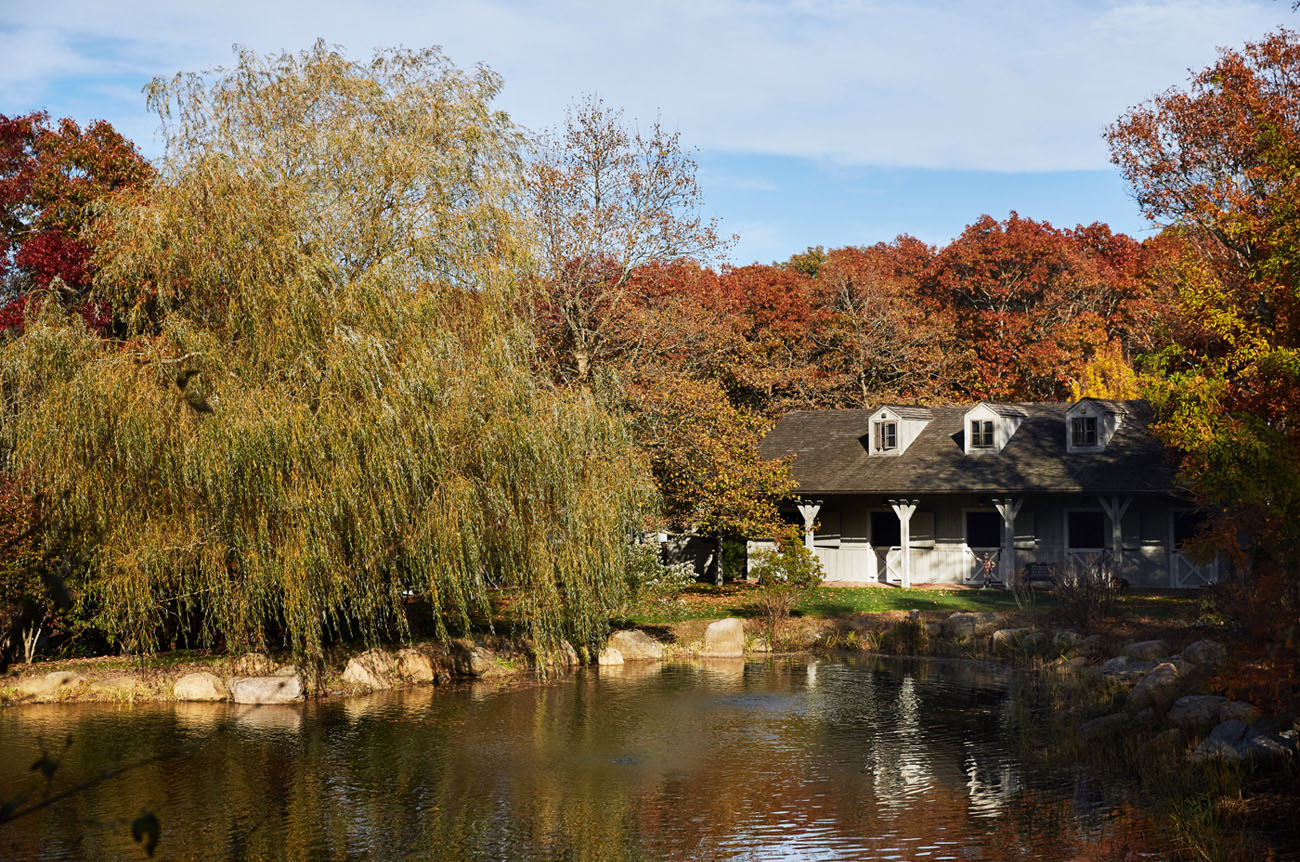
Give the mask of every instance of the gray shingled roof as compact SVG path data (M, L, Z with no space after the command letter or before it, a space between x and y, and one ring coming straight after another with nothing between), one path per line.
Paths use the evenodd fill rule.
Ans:
M933 414L931 408L910 405L890 404L883 404L879 406L890 410L898 417L904 419L930 420Z
M1124 402L1124 421L1104 452L1066 454L1066 413L1069 403L1021 403L1013 406L1023 409L1025 418L1001 453L966 456L963 450L963 416L972 406L935 406L929 423L902 455L894 456L868 455L871 410L798 411L784 416L758 445L760 457L772 459L794 454L793 471L800 494L823 493L1062 492L1119 493L1176 491L1175 474L1161 444L1146 431L1152 413L1145 401Z

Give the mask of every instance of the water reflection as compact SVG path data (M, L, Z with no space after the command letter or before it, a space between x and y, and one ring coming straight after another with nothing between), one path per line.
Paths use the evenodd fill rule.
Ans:
M1072 837L1053 843L1062 855L1103 827L1111 801L1083 774L1027 774L1001 730L1009 677L967 664L779 660L631 664L582 672L543 684L494 684L394 692L302 707L236 707L220 703L169 707L41 706L0 712L0 787L40 789L26 770L47 740L74 737L52 786L68 786L122 763L181 750L207 733L212 737L179 756L148 763L0 831L0 857L56 859L138 855L127 825L144 808L157 814L163 825L161 856L195 858L336 858L599 859L622 858L903 859L996 858L1000 832L1029 802L1066 808Z

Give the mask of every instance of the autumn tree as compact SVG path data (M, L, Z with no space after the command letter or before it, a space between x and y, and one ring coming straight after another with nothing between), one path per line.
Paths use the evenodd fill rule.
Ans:
M1300 430L1294 420L1300 405L1300 185L1300 35L1283 29L1239 50L1222 50L1216 63L1193 75L1185 89L1171 89L1122 115L1107 131L1112 158L1132 184L1144 213L1182 239L1179 298L1190 337L1162 352L1152 394L1160 409L1159 433L1183 454L1183 470L1206 504L1225 507L1230 516L1218 526L1225 542L1244 535L1262 572L1285 573L1293 600L1300 580L1300 472Z
M719 562L724 539L775 535L782 525L777 505L795 490L786 462L767 462L758 457L755 448L772 423L752 410L734 406L718 382L679 377L660 380L654 385L637 387L629 392L633 430L650 463L663 500L664 518L677 529L717 537ZM720 564L716 574L720 584L724 573Z
M622 595L627 534L642 528L652 490L623 423L581 390L558 391L535 375L531 335L514 315L522 251L516 241L519 132L492 104L501 80L489 70L462 71L436 51L381 51L359 63L320 43L306 52L265 56L241 50L233 67L153 82L147 91L168 135L161 176L142 201L112 201L96 252L95 298L112 302L127 330L120 343L95 338L54 303L42 303L22 336L0 348L0 446L31 490L51 501L51 516L72 532L69 552L88 567L106 630L129 650L149 650L163 641L169 626L198 626L192 636L234 649L284 643L316 672L331 637L404 635L407 590L428 597L442 631L490 613L493 594L509 593L523 631L544 648L562 637L595 645Z
M1153 307L1144 301L1148 281L1133 268L1146 261L1139 244L1100 225L1068 231L1012 213L1003 223L983 215L937 255L923 287L935 311L949 309L956 315L957 330L971 353L974 375L970 386L973 397L1018 400L1044 400L1064 397L1095 353L1116 338L1122 341L1150 321L1141 322Z
M681 147L680 136L654 123L645 131L627 129L620 111L591 96L569 110L565 127L542 136L527 167L526 198L536 237L539 278L536 302L540 334L557 378L587 384L594 367L604 362L615 347L609 335L629 303L637 267L691 259L707 264L716 260L729 243L717 234L716 222L703 218L695 162Z
M83 129L71 119L63 119L53 128L44 112L13 117L0 115L0 304L0 326L19 325L29 291L46 287L55 277L60 280L63 302L81 308L92 322L105 323L103 310L84 306L91 283L92 227L97 205L111 194L143 188L154 172L133 146L105 121L95 121Z
M937 402L959 398L969 356L961 349L952 309L931 307L922 301L918 276L934 252L912 237L901 236L892 243L863 248L849 247L830 251L815 277L820 297L830 314L830 324L816 335L825 345L822 362L833 387L832 405L863 407L888 401Z

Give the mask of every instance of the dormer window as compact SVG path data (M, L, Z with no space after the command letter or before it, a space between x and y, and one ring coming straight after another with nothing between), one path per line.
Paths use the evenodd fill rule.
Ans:
M962 419L963 435L962 448L967 455L980 456L997 455L1009 443L1022 423L1027 417L1027 411L1018 405L980 402L965 412Z
M970 425L970 448L989 449L994 447L994 423L989 420L971 420Z
M877 451L892 451L897 449L898 445L897 422L893 421L880 421L875 424L875 432L876 438L875 443Z
M1096 417L1084 416L1071 418L1071 446L1085 448L1094 448L1098 446L1098 422Z
M871 418L870 433L869 438L864 435L862 442L869 448L870 454L884 456L901 456L915 440L932 418L931 411L927 408L898 405L883 405Z

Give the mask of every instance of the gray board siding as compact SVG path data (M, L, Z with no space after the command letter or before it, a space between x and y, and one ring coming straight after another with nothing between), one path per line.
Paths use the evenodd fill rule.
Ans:
M898 494L945 493L1179 493L1174 470L1161 444L1147 433L1152 411L1144 401L1127 402L1123 422L1104 452L1068 454L1066 450L1066 403L1019 403L1026 416L1001 452L970 455L964 453L963 418L973 405L931 407L933 417L902 455L869 455L868 448L873 410L860 409L794 412L783 417L761 442L757 453L766 460L794 455L792 470L800 494L865 493Z

